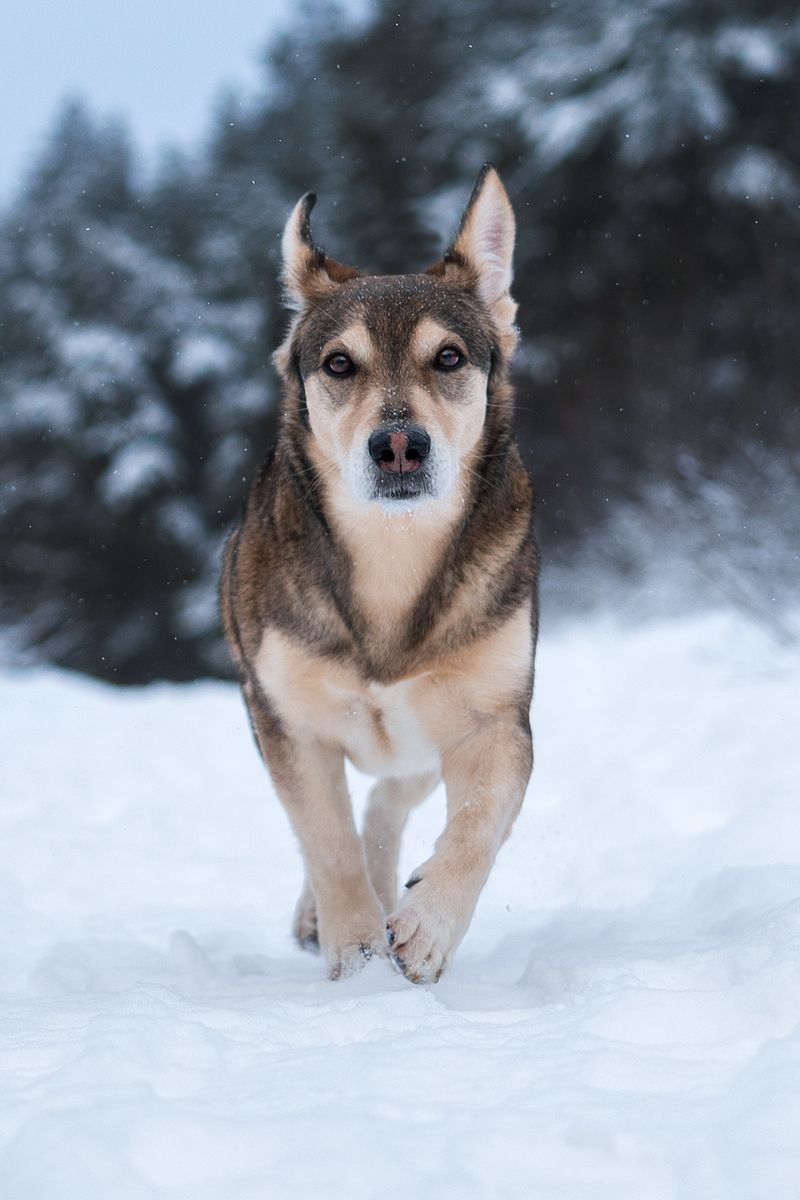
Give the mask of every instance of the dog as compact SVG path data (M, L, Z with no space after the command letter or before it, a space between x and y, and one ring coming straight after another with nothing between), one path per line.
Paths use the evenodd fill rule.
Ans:
M510 294L515 224L511 204L496 170L487 163L478 178L454 240L441 259L423 273L372 277L330 258L313 240L309 216L317 198L309 192L295 206L282 236L283 279L294 318L274 359L283 387L277 444L249 490L243 517L226 544L221 590L222 619L260 751L301 846L306 874L292 929L301 947L322 951L331 979L351 974L374 955L385 955L412 983L436 982L453 959L499 849L520 809L532 769L531 706L538 618L538 554L533 533L533 487L513 438L509 364L517 341L516 306ZM410 812L442 781L447 789L447 821L430 858L413 871L398 901L397 866L401 835ZM345 759L376 778L359 836L345 780Z

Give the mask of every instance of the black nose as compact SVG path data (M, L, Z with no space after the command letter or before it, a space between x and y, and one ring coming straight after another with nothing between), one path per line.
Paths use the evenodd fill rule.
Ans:
M380 469L393 473L403 473L416 470L430 453L431 441L426 431L418 426L410 425L400 429L385 426L372 432L368 441L368 450L371 457Z

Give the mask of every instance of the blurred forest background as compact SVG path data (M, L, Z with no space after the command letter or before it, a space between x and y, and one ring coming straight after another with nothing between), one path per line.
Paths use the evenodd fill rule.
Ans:
M796 4L769 0L557 0L439 0L426 6L376 0L358 7L317 0L302 6L264 53L262 88L220 101L201 149L167 156L155 177L143 171L122 126L98 119L77 101L60 112L46 149L0 220L0 618L6 655L39 658L123 683L229 673L216 616L216 580L222 539L275 432L277 393L270 357L286 326L277 283L279 231L294 201L309 188L320 194L314 231L335 256L374 272L425 269L450 236L483 161L498 165L520 222L515 286L522 340L516 364L519 438L539 490L539 536L550 572L545 621L600 594L666 603L741 603L781 637L789 637L797 598L800 334L800 18Z

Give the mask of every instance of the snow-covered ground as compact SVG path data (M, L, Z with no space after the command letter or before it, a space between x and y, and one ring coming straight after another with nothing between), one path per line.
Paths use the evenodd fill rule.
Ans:
M287 931L302 872L290 832L256 754L236 690L215 684L120 691L51 671L0 676L0 988L0 1200L339 1200L793 1200L800 1184L800 650L779 647L739 617L724 612L624 630L600 615L542 637L534 711L538 761L526 806L491 878L453 970L436 988L414 988L380 961L343 983L327 982L320 960L296 950ZM425 857L443 816L439 795L414 816L403 857L409 869ZM367 781L352 776L358 804Z

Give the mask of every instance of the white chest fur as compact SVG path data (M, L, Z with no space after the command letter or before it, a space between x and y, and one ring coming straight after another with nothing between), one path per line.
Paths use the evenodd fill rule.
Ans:
M364 683L354 671L326 660L313 657L277 630L267 630L255 661L259 682L282 721L297 736L319 737L337 742L359 769L378 777L411 775L440 767L440 756L437 747L425 729L420 710L424 680L405 680L386 686L375 683Z
M388 686L372 683L359 692L341 689L336 683L325 681L335 707L342 708L336 720L342 743L349 758L359 769L374 775L399 777L437 768L440 764L439 752L426 733L414 705L415 681L405 681Z
M358 768L379 777L412 775L439 768L449 748L460 744L524 695L530 679L532 644L529 605L523 605L495 631L436 662L424 673L386 686L365 682L353 668L311 654L308 649L276 629L266 629L254 662L259 681L274 710L290 734L301 741L317 738L339 745Z

